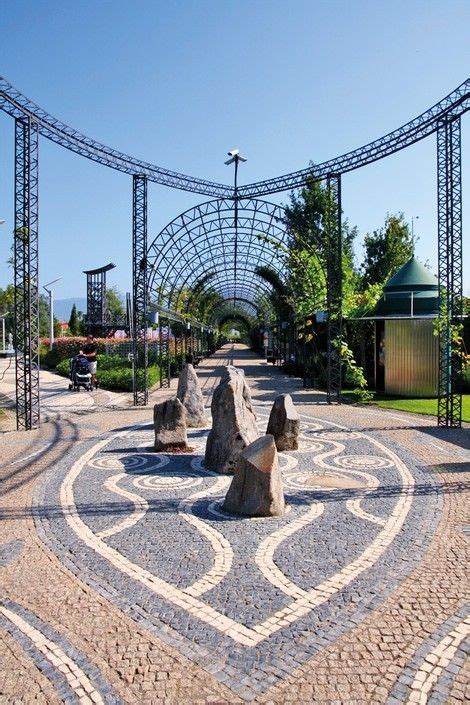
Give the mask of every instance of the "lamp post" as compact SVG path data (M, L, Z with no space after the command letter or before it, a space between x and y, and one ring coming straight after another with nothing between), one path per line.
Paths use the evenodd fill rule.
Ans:
M43 289L48 293L49 297L50 321L50 336L49 349L52 350L54 341L54 325L53 302L53 293L52 289L48 289L49 286L59 281L63 277L60 277L54 280L53 280L45 285L43 285Z
M225 161L225 165L231 165L233 162L235 166L234 177L234 215L235 235L234 258L234 292L233 301L235 306L236 298L237 266L238 248L238 186L237 179L239 162L245 162L248 160L240 155L239 149L234 149L227 152L230 158Z

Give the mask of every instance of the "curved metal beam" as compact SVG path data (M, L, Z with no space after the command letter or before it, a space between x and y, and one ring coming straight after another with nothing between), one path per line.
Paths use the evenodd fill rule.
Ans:
M128 174L139 176L145 176L151 181L182 190L218 197L233 197L233 188L230 186L190 176L154 165L116 150L86 136L55 118L21 93L4 78L0 76L0 109L15 118L28 117L38 126L38 130L41 135L65 148L91 160Z
M129 174L146 176L149 180L174 188L233 200L235 196L233 188L227 185L193 177L157 166L125 154L89 138L50 115L16 89L4 78L0 76L0 109L15 118L30 118L38 127L40 134L68 149L96 162ZM340 156L296 172L238 187L237 193L240 198L258 196L289 190L303 186L310 177L321 179L353 170L383 158L429 136L438 130L438 123L450 115L457 117L470 109L470 80L469 78L447 96L423 113L399 128L374 141Z
M303 186L309 178L324 179L329 176L338 175L364 166L392 154L425 138L438 130L438 123L449 114L457 117L470 109L470 79L468 79L447 96L423 113L397 129L376 140L361 147L319 164L281 176L238 187L238 193L240 197L261 196L293 189Z

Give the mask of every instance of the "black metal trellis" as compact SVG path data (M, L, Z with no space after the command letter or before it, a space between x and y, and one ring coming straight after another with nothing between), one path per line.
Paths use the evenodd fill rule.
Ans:
M35 428L39 425L40 419L39 384L39 301L38 278L38 132L37 125L29 118L15 120L15 219L14 242L14 281L15 297L14 301L16 378L17 428L27 430Z
M106 334L108 323L108 309L106 295L106 273L116 266L112 263L99 268L84 271L87 277L87 313L85 323L87 331L97 336Z
M341 342L342 326L342 244L341 221L342 217L341 210L341 175L332 175L327 178L327 194L328 202L326 222L327 244L327 260L326 265L327 273L327 326L328 330L327 347L327 398L329 404L334 400L340 403L341 397L341 358L338 346Z
M438 217L438 272L440 297L438 409L438 426L461 427L462 399L460 387L462 367L462 350L457 349L453 337L453 327L460 323L462 314L462 204L461 181L461 130L460 117L449 116L439 123L437 134Z
M134 406L145 406L148 401L148 354L147 331L148 324L147 313L148 290L147 241L147 178L143 176L133 175L133 240L132 251L133 273L133 296L132 300L133 320L133 400Z
M38 323L37 238L37 208L38 138L39 134L88 159L131 175L138 180L144 179L172 187L203 194L233 203L233 188L227 185L188 176L136 159L89 138L53 117L0 77L0 109L15 119L15 286L17 290L15 308L18 348L16 375L18 407L18 427L29 428L39 423ZM242 200L297 188L306 184L309 178L328 179L333 174L340 175L385 157L425 138L434 132L438 132L438 164L439 278L445 313L441 320L439 395L439 425L453 426L461 424L461 400L457 386L461 360L450 344L452 328L460 313L462 268L460 118L470 107L470 78L428 110L396 130L362 147L335 158L286 175L239 187L237 191L237 207ZM237 278L229 283L221 276L217 287L226 299L236 286L237 300L254 299L261 289L247 271L240 271L238 261L250 254L252 246L247 239L244 255L238 248L243 247L243 222L239 215L237 245ZM133 294L142 297L142 282L146 283L147 272L140 279L134 270ZM222 266L221 243L213 246L220 256L216 263L227 273L226 260ZM21 232L28 234L21 242ZM141 262L145 262L145 251Z

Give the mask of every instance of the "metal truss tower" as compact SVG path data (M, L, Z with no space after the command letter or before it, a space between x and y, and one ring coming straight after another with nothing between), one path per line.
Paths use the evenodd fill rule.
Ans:
M327 246L326 280L327 290L327 311L328 321L327 356L328 360L327 373L327 398L329 404L333 401L341 402L341 357L337 345L341 342L342 328L342 244L341 175L329 175L327 179L328 208L326 220Z
M133 175L133 246L132 250L133 262L133 295L132 299L133 319L133 400L134 406L145 406L148 401L148 355L147 332L148 269L147 260L147 176Z
M462 369L462 351L454 340L453 328L460 323L463 311L462 286L462 202L461 179L461 117L450 114L438 123L437 138L438 213L438 271L440 300L438 408L438 426L460 427L462 416L462 398L459 386Z
M16 370L17 428L28 430L38 427L40 420L39 385L39 303L38 280L38 127L30 118L15 119L15 219L14 242L14 278L15 298L14 302Z
M108 310L106 296L106 272L114 268L115 264L111 263L107 265L93 270L85 270L84 272L87 276L87 314L85 323L88 331L96 335L106 334L108 321Z

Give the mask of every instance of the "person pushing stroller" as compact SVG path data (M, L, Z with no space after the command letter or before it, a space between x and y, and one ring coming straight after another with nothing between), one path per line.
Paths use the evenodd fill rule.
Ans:
M91 380L92 386L96 388L98 386L96 377L97 363L97 346L94 339L93 335L87 335L87 341L80 352L87 358L88 362L88 368L91 375Z

